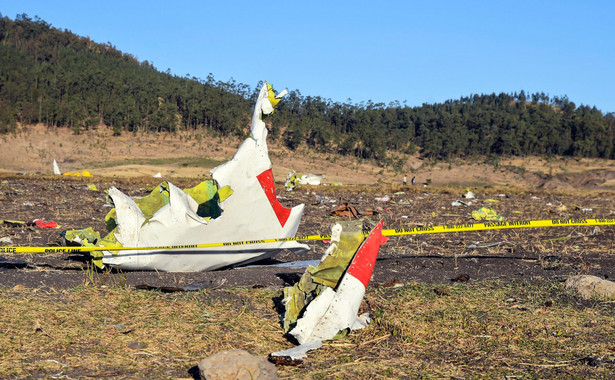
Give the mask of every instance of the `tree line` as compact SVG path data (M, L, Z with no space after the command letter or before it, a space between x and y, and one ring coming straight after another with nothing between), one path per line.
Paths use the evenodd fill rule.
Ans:
M110 43L102 44L53 27L37 17L32 19L23 13L12 20L0 14L0 134L14 131L18 122L25 125L43 123L50 127L68 127L77 134L101 123L112 128L115 134L127 132L175 132L181 130L205 130L212 136L223 135L245 136L248 132L252 106L261 84L254 88L234 81L216 81L212 74L205 79L172 75L169 71L160 72L148 61L141 62L132 55L119 51ZM295 89L280 104L276 114L268 120L272 138L279 139L292 150L304 146L324 152L354 156L387 164L392 164L392 152L413 153L419 150L422 155L436 159L447 159L477 155L559 155L585 157L615 158L615 113L604 114L594 107L576 105L565 96L552 98L543 93L477 94L441 103L410 107L395 101L387 105L370 101L357 104L335 102L316 96L305 96Z

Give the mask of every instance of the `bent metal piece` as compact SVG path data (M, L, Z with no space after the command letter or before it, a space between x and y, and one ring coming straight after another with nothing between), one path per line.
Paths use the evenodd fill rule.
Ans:
M115 188L108 190L115 206L115 213L112 218L113 231L103 239L111 249L94 258L103 264L129 270L192 271L205 271L255 261L272 256L284 249L303 252L309 249L307 245L293 241L265 243L244 246L200 248L194 249L113 251L112 246L140 247L207 244L221 241L258 240L267 237L287 238L295 236L304 208L302 204L289 209L282 206L276 196L272 170L266 143L267 129L263 118L272 113L279 100L286 94L286 89L276 97L269 83L265 83L259 94L252 119L251 136L244 141L232 159L210 171L216 189L230 189L224 195L213 199L219 207L219 214L212 217L203 217L198 214L202 206L191 196L197 187L184 191L167 182L160 186L159 192L165 195L152 195L152 202L163 202L152 214L144 213L135 201Z
M323 341L334 339L338 334L366 327L368 318L364 316L357 316L365 292L372 275L377 256L381 245L385 243L387 239L382 233L383 221L381 220L360 245L353 256L345 271L334 287L325 286L315 298L305 306L301 312L302 315L289 333L299 342L299 346L294 347L287 350L271 353L270 357L275 361L279 359L288 358L292 361L306 357L308 351L321 347ZM324 254L323 261L327 258L328 254ZM335 244L332 236L332 246Z

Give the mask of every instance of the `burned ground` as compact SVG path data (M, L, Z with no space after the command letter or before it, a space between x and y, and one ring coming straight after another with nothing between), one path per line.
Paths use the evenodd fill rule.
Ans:
M391 237L381 250L372 282L377 286L414 282L425 283L449 283L453 281L509 280L542 277L564 278L573 274L592 274L604 278L615 278L614 226L582 226L462 232ZM610 218L615 211L615 202L610 193L564 194L543 191L511 193L489 188L475 190L478 194L476 199L463 199L461 195L465 190L409 186L405 188L302 186L291 192L278 191L279 200L287 207L302 203L307 206L297 235L327 234L334 222L343 218L330 216L330 212L345 201L361 212L376 211L378 216L368 216L372 219L384 218L385 229L472 223L471 212L488 204L508 221L582 218ZM159 182L151 178L124 179L5 175L0 182L1 219L30 222L35 219L55 221L62 226L58 229L45 229L36 226L1 224L0 233L4 246L55 246L64 244L61 230L91 227L105 235L104 217L110 209L104 190L113 186L132 196L145 196ZM54 253L44 254L28 253L24 254L4 253L0 260L0 286L9 287L20 285L35 288L44 287L63 289L89 283L121 283L134 287L176 290L192 285L192 289L216 287L280 287L295 281L304 269L276 267L270 264L293 261L319 259L326 247L326 242L309 242L311 250L306 256L284 252L256 267L246 267L198 273L122 272L94 271L85 256ZM182 187L195 185L197 180L180 179L171 181ZM451 206L454 200L463 200L471 205ZM387 203L375 199L387 195L392 197ZM96 184L98 191L88 190L89 184Z

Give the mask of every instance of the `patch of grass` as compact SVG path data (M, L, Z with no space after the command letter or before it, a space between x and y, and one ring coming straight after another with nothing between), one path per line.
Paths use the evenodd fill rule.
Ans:
M429 284L411 284L398 288L369 288L361 309L374 315L372 325L310 353L301 367L278 367L280 377L301 378L504 378L508 376L527 378L608 378L615 368L608 360L615 349L614 303L579 300L564 290L561 283L553 280L530 281L467 283L439 287L439 293ZM46 290L0 289L0 304L12 306L0 308L0 356L0 378L15 378L60 376L77 377L106 375L115 378L159 378L188 377L188 370L205 357L221 350L242 348L258 356L293 346L283 337L273 299L279 296L279 289L232 289L169 294L125 288L97 288L89 286L58 292ZM597 366L586 365L589 356L602 359Z
M83 284L85 286L91 286L100 288L103 287L109 287L122 288L126 286L127 278L125 273L120 270L113 269L109 267L105 267L104 269L100 269L90 262L88 262L86 267L82 270L85 277Z

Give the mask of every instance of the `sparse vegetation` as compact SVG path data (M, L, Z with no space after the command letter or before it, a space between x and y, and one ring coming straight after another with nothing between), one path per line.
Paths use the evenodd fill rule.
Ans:
M280 377L305 378L503 378L514 376L524 378L608 378L614 369L612 343L615 339L614 303L595 301L581 301L564 290L560 282L549 280L448 285L410 284L395 289L371 288L365 297L363 309L372 313L374 322L367 329L354 332L344 339L327 343L322 349L312 352L301 367L278 367ZM188 377L188 370L202 358L224 349L243 348L260 357L292 345L282 337L274 300L279 297L279 290L253 289L233 289L170 294L127 288L100 288L88 286L65 291L39 290L31 293L22 288L0 289L0 303L12 306L1 311L0 319L4 328L0 337L3 359L0 363L0 377L11 378L62 376L70 377L97 376L120 378L165 378Z
M301 367L279 367L281 377L300 378L471 378L516 376L530 378L608 378L614 369L612 343L615 337L614 302L596 300L584 301L564 289L562 281L568 274L590 274L613 277L614 229L609 226L596 230L591 227L473 232L392 238L384 245L361 310L373 314L374 324L311 353ZM278 314L282 283L280 272L217 271L207 274L99 271L87 266L87 261L59 254L8 256L12 260L27 260L29 267L4 269L0 289L0 307L0 353L0 378L68 377L159 378L189 377L188 370L205 357L223 349L242 348L258 356L293 346L282 334ZM374 182L361 186L301 186L294 192L284 194L283 202L307 205L298 235L326 232L334 219L328 213L333 204L315 201L318 196L338 201L349 200L361 211L379 208L388 228L468 223L469 208L450 206L467 188L450 185L410 186ZM114 185L137 197L148 193L157 181L151 178L63 178L2 174L0 193L5 219L53 218L68 228L92 227L104 231L105 201L101 192L86 191L88 182L95 181L100 190ZM490 204L509 220L608 217L615 209L611 192L530 191L503 186L478 186L471 188L478 196L476 207L492 198L500 201ZM10 236L15 245L58 244L59 231L0 225L0 237ZM244 282L218 289L173 293L135 289L140 284L170 287L224 279ZM310 259L322 256L324 243L315 244ZM450 282L458 273L469 273L470 282ZM378 203L373 197L391 193L394 202ZM173 181L180 187L193 186L196 178ZM470 249L468 244L501 243ZM301 260L307 257L280 256L282 260Z

